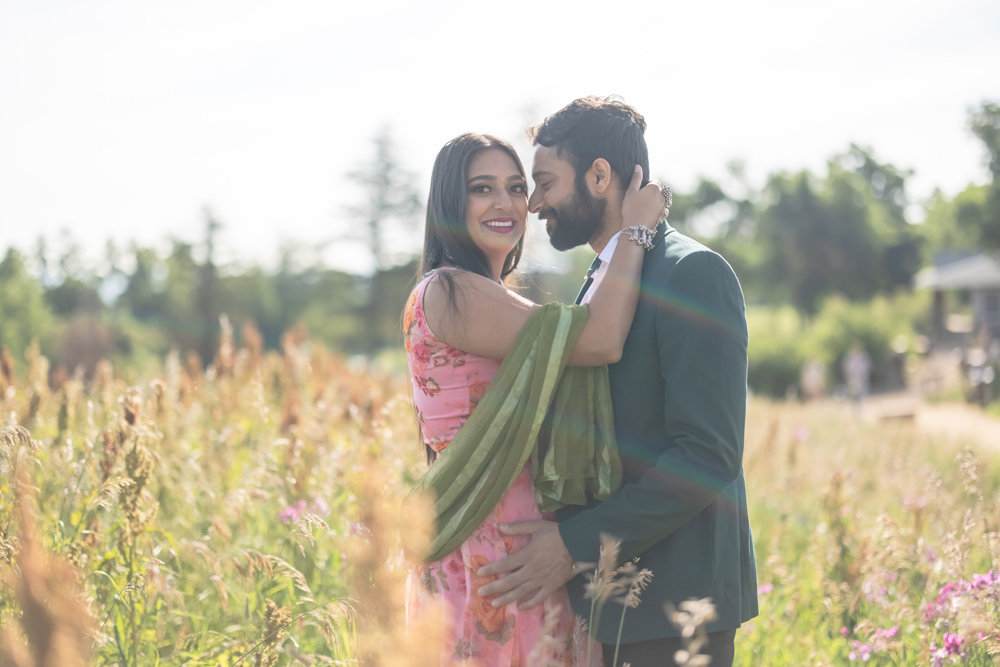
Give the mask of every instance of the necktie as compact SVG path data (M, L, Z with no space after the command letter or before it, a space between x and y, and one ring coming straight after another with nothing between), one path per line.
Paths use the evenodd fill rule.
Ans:
M600 267L602 262L599 256L597 256L591 265L586 274L585 282L584 283L576 298L575 304L579 305L593 283L593 276Z

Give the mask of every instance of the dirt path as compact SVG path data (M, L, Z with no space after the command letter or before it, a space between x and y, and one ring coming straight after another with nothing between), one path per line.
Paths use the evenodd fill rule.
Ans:
M899 393L875 396L871 397L864 406L863 418L882 421L897 419L914 421L918 429L934 432L956 440L966 439L972 442L1000 451L1000 418L993 417L984 413L980 408L962 403L929 403L918 397L910 394Z

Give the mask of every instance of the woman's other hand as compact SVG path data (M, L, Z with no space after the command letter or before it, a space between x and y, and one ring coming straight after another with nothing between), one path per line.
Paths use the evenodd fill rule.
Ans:
M666 204L660 184L657 180L651 180L647 185L640 187L643 177L643 172L640 165L636 165L632 178L624 197L622 208L622 213L625 226L640 224L651 229L655 228L660 220Z

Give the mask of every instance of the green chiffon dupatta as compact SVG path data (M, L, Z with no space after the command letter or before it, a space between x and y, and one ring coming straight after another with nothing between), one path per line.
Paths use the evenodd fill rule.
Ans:
M588 307L550 304L536 310L526 322L470 418L417 483L411 494L431 494L436 533L425 561L439 560L459 547L494 508L530 458L533 484L540 511L547 512L572 504L586 504L588 495L603 501L621 487L622 470L614 435L607 367L567 367L568 356L588 317Z

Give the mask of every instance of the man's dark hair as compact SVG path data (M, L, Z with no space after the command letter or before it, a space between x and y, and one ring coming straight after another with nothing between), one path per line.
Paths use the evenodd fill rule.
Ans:
M643 116L617 96L601 97L590 96L575 100L562 109L544 119L543 123L527 128L528 138L536 145L556 148L558 156L571 164L575 168L577 189L583 188L585 175L596 159L604 158L618 177L623 188L627 187L631 180L635 165L639 164L643 170L643 186L649 181L648 151L644 135L646 124Z

